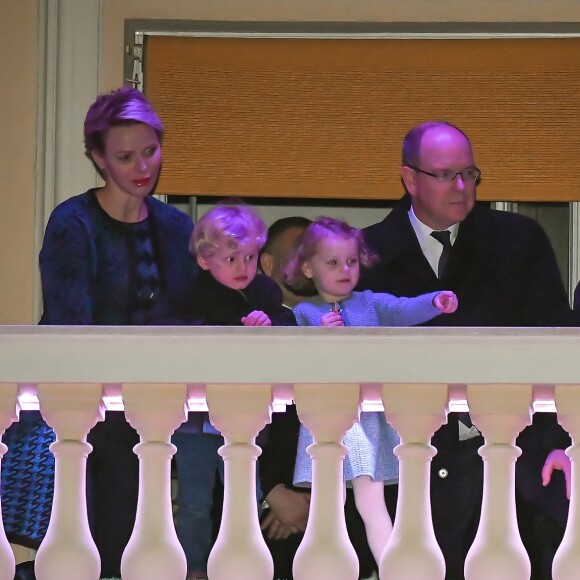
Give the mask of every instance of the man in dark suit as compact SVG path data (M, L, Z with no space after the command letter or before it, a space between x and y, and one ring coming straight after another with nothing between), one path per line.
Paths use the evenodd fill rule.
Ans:
M371 270L363 274L359 288L403 296L411 296L443 289L453 290L459 298L459 308L455 313L425 324L452 326L566 326L570 324L571 312L553 251L543 229L531 219L511 213L491 210L476 203L476 188L482 174L476 166L470 140L459 128L445 122L433 121L414 127L404 139L401 175L407 194L383 221L365 229L365 239L381 259ZM477 451L484 441L467 416L458 421L457 414L451 413L446 424L435 435L431 443L439 450L432 463L431 478L432 511L436 536L446 560L448 579L462 579L465 557L477 531L482 497L483 467ZM532 557L533 578L550 578L549 568L555 548L546 549L541 537L533 532L537 519L544 516L546 501L567 502L562 481L553 481L547 489L541 485L541 468L549 450L569 442L552 415L533 422L538 424L525 430L520 437L525 452L517 464L516 484L518 499L518 515L524 543ZM562 517L555 527L558 535L564 529L567 505L556 511ZM548 500L549 487L561 486Z

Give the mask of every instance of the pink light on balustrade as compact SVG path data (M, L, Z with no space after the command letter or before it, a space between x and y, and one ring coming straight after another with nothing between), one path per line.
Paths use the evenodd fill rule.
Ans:
M106 410L113 411L124 411L124 406L123 401L121 395L103 395L103 401Z
M208 412L208 407L204 396L203 398L200 397L190 397L187 402L188 412Z
M448 404L448 412L469 412L468 404L466 399L457 399L453 400L450 400Z
M35 393L34 385L20 384L17 399L20 410L39 410L39 400ZM102 396L106 410L115 411L120 411L124 409L122 397L120 394L110 394ZM536 398L532 404L533 412L557 412L555 402L551 399ZM188 411L193 412L208 412L205 396L190 396L187 403ZM374 411L378 412L383 411L383 404L380 398L370 398L363 401L361 410L369 412ZM448 404L448 412L469 412L469 407L466 399L451 399ZM294 401L289 397L275 397L272 408L273 412L282 412Z
M546 400L538 399L534 401L532 405L534 412L549 412L553 413L557 412L556 406L554 400Z
M21 385L20 387L20 391L17 397L18 403L20 410L28 411L35 410L33 411L39 410L39 401L37 395Z

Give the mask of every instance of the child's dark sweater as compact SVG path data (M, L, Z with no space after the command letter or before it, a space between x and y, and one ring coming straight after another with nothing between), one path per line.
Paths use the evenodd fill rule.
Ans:
M255 310L262 311L270 318L273 326L296 326L296 321L291 310L282 305L282 295L280 289L274 280L262 274L257 274L256 278L243 290L235 290L227 287L220 283L207 271L200 271L197 279L193 297L194 324L224 326L235 326L242 325L241 318Z

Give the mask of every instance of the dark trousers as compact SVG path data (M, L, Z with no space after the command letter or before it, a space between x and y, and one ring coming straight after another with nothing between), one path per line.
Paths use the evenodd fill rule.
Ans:
M517 500L518 524L521 538L530 559L531 567L531 580L552 580L552 566L554 557L563 537L565 528L559 523L548 515L528 504L519 496Z
M483 462L477 451L483 442L481 436L476 438L459 442L453 450L440 450L431 462L431 506L435 536L445 558L446 572L445 580L463 580L465 559L475 537L479 524L483 492Z
M535 413L532 424L522 432L516 442L523 452L516 462L515 477L515 496L518 525L523 544L531 560L531 580L551 580L551 569L553 558L564 533L568 512L564 478L561 472L554 473L551 484L545 488L542 484L541 471L549 450L569 446L569 437L558 424L553 413ZM448 421L435 435L433 442L438 448L438 453L433 459L431 467L431 501L435 534L446 561L446 580L464 580L464 563L479 526L483 489L483 462L477 450L484 442L482 437L459 442L457 438L457 422L454 414L449 414ZM441 477L443 468L445 477Z
M139 435L127 422L123 412L115 411L107 411L105 421L99 423L89 432L88 441L94 448L89 456L87 468L87 503L90 528L101 558L101 577L120 577L120 565L123 552L131 536L135 522L138 495L139 475L139 461L132 448L139 443Z
M177 535L186 555L188 571L207 571L207 561L213 542L213 523L211 514L216 476L218 472L223 481L223 461L217 451L224 443L223 438L217 435L201 433L184 433L179 431L172 436L172 442L177 448L175 462L178 482L176 528Z
M295 554L303 538L303 533L292 534L292 535L285 539L269 539L265 537L266 543L272 555L274 566L274 580L293 580L292 568Z

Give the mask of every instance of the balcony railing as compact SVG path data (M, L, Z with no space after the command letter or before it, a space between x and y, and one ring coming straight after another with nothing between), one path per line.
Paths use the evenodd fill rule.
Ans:
M315 442L311 449L315 468L308 528L295 559L296 580L327 578L350 580L357 578L357 559L347 535L343 516L342 437L362 409L386 409L387 419L399 431L400 490L394 530L380 564L381 579L444 579L444 561L435 539L430 516L429 463L435 451L428 443L450 410L469 409L474 423L486 438L483 512L494 516L483 519L466 562L467 580L529 579L529 561L518 534L514 501L514 467L518 452L514 442L518 433L530 423L532 411L559 409L559 421L577 443L580 430L580 333L574 329L310 328L267 328L0 327L0 434L17 418L19 409L38 406L58 438L51 448L56 460L55 495L49 529L37 555L36 574L39 580L97 580L100 560L89 531L84 503L87 432L103 417L104 409L124 407L127 417L142 439L137 451L141 464L140 496L135 530L122 559L123 580L184 580L186 563L173 526L170 497L171 434L186 417L185 410L209 407L212 423L224 434L225 486L224 513L218 538L210 557L209 575L212 580L272 580L272 560L261 535L255 505L255 463L260 451L253 442L276 408L294 398L302 422L312 431ZM555 580L577 579L580 568L580 536L578 448L575 444L567 451L572 460L572 490L568 528L554 563ZM0 530L0 578L13 578L15 561L5 535Z

